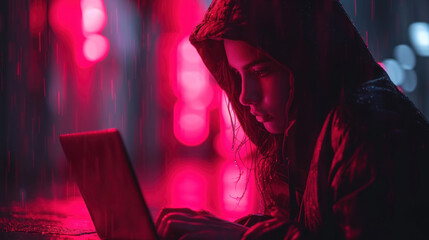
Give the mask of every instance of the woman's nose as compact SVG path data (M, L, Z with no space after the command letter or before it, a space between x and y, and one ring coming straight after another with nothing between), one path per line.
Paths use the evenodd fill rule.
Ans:
M242 79L241 88L241 92L239 98L240 103L245 106L254 105L258 103L261 99L261 87L258 82L257 79L251 76L243 76Z

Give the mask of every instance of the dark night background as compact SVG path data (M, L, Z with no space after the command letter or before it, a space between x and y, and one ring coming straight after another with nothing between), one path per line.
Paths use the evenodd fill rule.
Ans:
M223 194L210 186L216 186L219 162L234 162L233 155L223 153L216 144L218 137L222 136L220 92L210 78L209 85L214 98L207 108L205 126L208 130L199 143L189 144L182 141L175 131L174 105L182 95L169 85L177 76L178 68L183 65L177 54L178 45L201 19L210 1L204 0L104 0L107 22L101 33L110 43L108 54L100 60L83 67L76 56L73 33L80 25L68 20L74 13L77 20L81 16L79 0L0 0L0 205L6 205L16 202L23 204L39 198L52 199L62 199L78 194L71 178L58 138L60 134L109 128L118 128L121 132L143 190L155 213L160 207L170 204L184 205L195 204L190 200L176 201L170 197L176 194L170 192L177 179L170 174L179 166L185 163L212 174L213 178L207 180L207 186L197 187L197 192L207 191L200 207L209 209L221 215L227 215L227 211L217 203L217 199L210 196ZM385 63L392 78L399 79L398 75L404 74L398 85L425 115L429 117L429 27L418 35L425 48L420 52L412 42L414 36L410 31L410 25L417 22L429 25L429 0L340 0L343 4L377 61ZM77 9L75 13L71 10L58 16L65 21L56 28L50 11L56 2L68 2ZM258 210L258 202L249 200L249 204L239 213ZM415 66L401 66L397 64L400 57L412 62L415 56ZM200 182L199 174L189 176L191 183ZM398 45L406 45L406 51L395 54ZM188 188L195 185L186 183L188 187L181 193L194 193ZM239 173L232 172L233 177Z

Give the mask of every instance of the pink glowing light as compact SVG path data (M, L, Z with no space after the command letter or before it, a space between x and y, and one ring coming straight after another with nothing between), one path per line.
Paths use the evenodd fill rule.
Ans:
M105 27L107 20L107 18L105 14L101 9L95 8L90 8L83 10L83 30L88 33L95 33L99 32Z
M233 129L231 119L235 124L239 124L238 121L235 121L235 115L231 108L228 110L229 106L228 105L228 101L224 92L222 95L219 108L220 112L220 123L221 129L219 133L215 138L214 146L219 155L230 158L234 158L233 139Z
M207 75L200 71L183 71L178 74L178 86L181 99L183 101L197 109L201 109L206 108L210 105L213 99L213 90L209 83L209 80Z
M107 17L103 1L101 0L82 0L81 2L73 0L53 0L49 9L49 22L54 32L67 49L77 65L82 68L87 68L93 66L95 62L100 61L106 56L109 50L109 44L108 39L100 35L96 37L87 34L103 30L107 21ZM91 49L96 45L96 49Z
M104 5L103 0L81 0L82 20L82 28L85 34L92 33L97 33L101 32L104 28L107 22L106 10Z
M183 144L189 146L196 146L204 142L207 138L209 134L209 120L206 115L206 110L196 110L180 102L177 102L174 107L174 133L176 138Z
M220 130L214 141L214 146L218 154L224 157L229 158L234 158L238 147L241 141L245 140L245 135L232 109L229 105L228 100L225 93L222 92L220 104L219 108L220 112ZM255 146L250 142L248 142L238 149L240 156L244 157L248 155L253 151L255 151ZM235 137L235 143L233 142Z
M223 201L225 209L231 211L246 211L249 204L249 200L248 196L241 197L245 190L245 179L241 179L241 181L237 183L234 182L238 175L238 171L233 172L231 167L224 174L224 188Z
M236 219L241 216L252 211L253 210L254 202L252 201L255 188L252 177L251 179L249 173L244 167L239 168L238 166L234 165L234 161L226 161L223 166L223 170L221 174L222 190L221 188L222 196L221 194L222 210L223 214L228 220Z
M189 0L171 1L167 9L163 4L155 4L154 8L156 12L163 30L168 33L161 37L160 46L160 55L165 55L167 61L162 60L162 66L161 73L167 81L170 87L167 92L171 91L177 98L172 101L175 105L174 110L174 133L177 140L183 144L189 146L196 146L204 142L207 138L209 134L209 111L213 104L215 93L209 79L209 75L205 67L193 46L189 42L189 34L195 26L203 17L205 8L201 1ZM168 98L163 97L163 101L167 101Z
M173 91L178 98L174 108L174 132L177 139L186 146L196 146L204 142L207 138L209 134L209 123L210 119L207 117L209 110L209 106L213 103L214 95L214 90L209 80L209 75L196 51L190 44L188 40L188 35L179 42L177 49L177 74L176 82L171 84Z
M182 95L184 93L186 99L187 97L189 101L195 100L205 89L206 89L208 84L206 79L204 75L197 71L183 71L178 74L178 81Z
M235 121L235 114L231 107L230 108L230 104L225 93L223 92L222 94L220 110L221 110L221 117L223 121L220 122L224 123L226 128L230 128L232 127L232 123L231 120L234 121L235 124L239 124L238 121Z
M198 53L195 48L191 45L187 38L184 38L179 44L179 51L182 56L183 56L183 60L184 60L189 63L195 64L199 64L201 61L201 59Z
M83 37L81 26L81 11L77 2L70 0L54 0L51 4L49 10L49 25L53 28L54 32L70 44L78 40Z
M195 209L203 209L207 207L207 194L208 184L207 175L202 167L198 165L191 163L185 164L187 163L180 162L180 165L176 166L171 172L175 173L173 174L169 180L170 184L172 205L175 207L187 207Z
M58 38L60 42L64 44L71 56L75 61L78 65L86 66L89 62L83 57L82 47L84 39L81 24L81 10L79 6L79 2L70 0L56 0L51 3L49 10L49 22L55 34Z
M109 50L109 42L107 38L101 35L97 34L90 34L86 39L83 45L83 52L86 59L90 61L100 61L104 59L107 55Z
M214 92L209 80L209 75L202 61L194 47L189 44L188 36L180 41L177 51L177 83L173 87L177 95L180 99L188 104L192 104L196 108L206 108L212 103Z
M99 34L93 34L100 32L105 27L107 20L106 12L103 0L81 0L82 18L82 26L83 32L86 37L85 41L83 44L83 51L85 58L89 61L93 62L97 62L103 60L107 55L109 51L109 42L107 38Z

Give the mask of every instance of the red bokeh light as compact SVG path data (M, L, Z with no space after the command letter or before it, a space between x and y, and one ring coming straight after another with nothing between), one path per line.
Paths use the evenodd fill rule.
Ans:
M45 29L46 25L46 6L47 5L42 2L38 1L30 3L29 20L30 33L35 36L36 36Z
M74 0L55 0L50 4L49 15L49 23L57 35L58 35L66 40L72 41L72 38L77 38L83 35L81 28L81 12L80 7L78 2ZM66 37L72 37L70 38L65 38Z

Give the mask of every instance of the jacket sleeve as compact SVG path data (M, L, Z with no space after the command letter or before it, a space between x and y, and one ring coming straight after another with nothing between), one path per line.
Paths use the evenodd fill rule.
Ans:
M305 235L306 231L297 224L284 219L273 218L271 219L256 223L256 224L249 228L249 230L245 232L241 240L263 240L267 239L274 240L281 240L285 239L289 240L310 239L309 235Z
M369 133L363 130L352 132L344 131L338 136L333 159L328 178L329 185L327 213L323 220L322 234L314 233L297 223L275 219L258 223L251 227L243 236L242 240L257 239L348 239L428 239L429 224L428 195L429 187L427 174L429 158L427 154L427 144L423 144L423 140L408 130L394 129L386 132L377 132Z
M339 236L344 239L429 239L427 232L429 219L428 214L428 199L427 195L428 185L427 176L428 158L423 141L407 130L401 129L395 129L384 131L371 130L351 133L347 132L343 133L336 149L329 176L332 201L332 211L331 220Z

